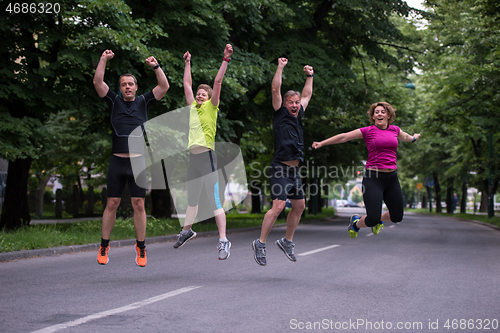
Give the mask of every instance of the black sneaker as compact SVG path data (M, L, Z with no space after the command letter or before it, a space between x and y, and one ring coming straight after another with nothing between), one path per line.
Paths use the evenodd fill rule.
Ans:
M187 234L178 234L178 239L176 243L175 243L173 247L175 248L179 248L183 246L186 242L196 237L196 232L195 232L190 229Z
M258 239L252 242L252 247L254 251L254 258L257 263L262 266L264 266L267 264L266 257L266 245L261 243Z
M294 248L295 244L293 242L289 242L283 238L282 238L278 240L277 239L276 243L279 248L284 252L288 259L294 262L298 261L297 260L294 254Z

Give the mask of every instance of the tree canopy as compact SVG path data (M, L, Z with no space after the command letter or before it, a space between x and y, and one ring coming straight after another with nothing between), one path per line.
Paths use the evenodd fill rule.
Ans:
M217 140L234 142L241 146L246 164L257 162L261 168L268 164L273 154L271 91L271 82L279 57L284 56L290 60L284 71L282 90L301 90L305 81L303 65L312 65L315 71L313 97L306 113L305 128L306 160L316 165L359 166L366 157L366 149L361 141L329 147L321 151L309 150L311 143L339 133L368 125L366 112L370 104L381 100L388 101L398 110L396 123L407 131L425 129L419 148L407 147L409 155L432 154L431 163L421 162L422 169L408 167L408 174L443 172L443 162L450 175L466 170L460 163L484 179L485 171L493 162L487 155L486 133L492 133L498 142L498 88L498 8L493 1L468 0L457 3L443 0L434 1L429 14L410 8L403 0L320 0L300 1L144 0L78 1L62 0L60 13L7 13L0 17L0 26L5 46L0 51L3 89L0 93L0 151L2 157L10 161L5 207L15 206L18 212L3 208L0 226L14 228L29 221L25 184L30 174L44 170L65 175L81 175L84 165L88 173L101 174L105 172L110 149L111 130L107 108L94 91L92 80L99 56L106 49L114 50L115 56L107 65L105 80L114 91L120 74L132 73L139 79L139 94L156 86L155 76L143 62L151 54L159 60L171 86L164 99L151 109L150 118L183 106L185 102L182 85L184 63L182 56L188 49L192 55L193 84L212 83L222 60L222 52L226 43L231 43L235 51L223 82L217 136ZM403 87L418 64L424 72L418 90L425 90L426 94L412 93ZM429 21L426 31L420 31L407 19L412 15L421 15ZM461 160L463 150L470 160ZM440 158L440 150L446 153L446 158Z
M425 55L421 68L423 72L417 83L423 92L419 94L418 107L420 111L418 125L424 132L418 150L413 154L408 156L408 165L423 178L441 179L449 190L446 196L450 197L453 188L460 188L464 182L483 191L481 207L486 212L489 181L491 167L491 188L493 195L497 190L500 177L498 166L498 154L500 115L498 92L500 88L498 41L500 36L498 32L499 16L498 7L491 1L482 0L450 1L440 0L426 4L431 14L428 18L427 28L421 31L422 45ZM490 155L490 136L492 142Z

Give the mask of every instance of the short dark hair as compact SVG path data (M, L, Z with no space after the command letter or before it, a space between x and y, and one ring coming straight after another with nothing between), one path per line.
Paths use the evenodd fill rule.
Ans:
M121 78L126 76L128 77L132 77L134 79L135 85L138 85L137 80L135 76L129 73L125 73L127 74L122 74L119 78L119 83L121 80Z

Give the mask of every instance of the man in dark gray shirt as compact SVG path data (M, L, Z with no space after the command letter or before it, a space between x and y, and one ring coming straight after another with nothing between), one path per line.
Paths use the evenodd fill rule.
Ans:
M104 81L104 74L107 61L114 57L114 53L110 50L105 50L102 55L96 70L93 82L98 95L108 104L110 111L110 118L114 131L112 152L108 174L108 196L106 208L103 214L101 246L98 253L97 262L102 265L106 265L109 260L108 256L110 235L115 223L117 210L120 203L123 189L128 182L134 214L134 223L137 239L135 246L136 256L135 263L143 268L147 262L145 245L146 225L146 214L144 204L146 190L137 185L132 170L132 159L143 159L142 152L129 150L128 141L130 135L133 130L147 121L147 114L149 106L164 96L169 87L168 81L163 71L155 58L151 57L146 59L146 64L154 69L158 84L153 90L135 98L138 87L136 78L130 74L125 74L120 77L119 81L122 98L110 90L108 85Z
M287 229L284 237L275 242L290 260L295 262L293 236L305 206L305 201L298 166L303 159L303 133L302 118L312 96L313 80L313 67L306 65L303 70L307 74L305 85L302 91L302 95L297 91L289 90L282 98L281 94L282 72L288 61L286 58L279 58L278 67L272 82L272 101L274 110L273 123L273 128L275 139L275 151L270 171L271 196L273 200L272 208L266 214L263 221L260 238L253 241L254 257L257 263L263 266L267 265L266 256L266 240L278 216L285 207L286 199L290 200L292 208L287 218Z

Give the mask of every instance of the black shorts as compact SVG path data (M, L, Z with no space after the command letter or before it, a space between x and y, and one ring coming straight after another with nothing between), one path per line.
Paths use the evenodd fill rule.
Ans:
M214 151L210 150L199 154L190 153L189 158L189 162L187 172L187 181L188 205L192 207L198 206L203 185L205 185L205 192L206 198L212 210L215 211L222 208L220 201L220 197L218 177L217 166L217 157Z
M298 172L299 166L293 167L280 162L273 162L271 163L270 174L271 196L272 200L278 199L279 200L286 201L287 198L293 200L300 199L304 199L303 185L302 184L301 178Z
M131 197L145 198L146 194L146 189L137 185L137 183L146 184L146 177L144 156L142 156L127 158L129 157L120 157L115 155L111 155L109 165L107 183L107 196L110 198L121 198L125 184L128 183L129 191ZM141 172L138 176L137 182L134 176L131 163L132 160L136 164L144 164L143 172Z

